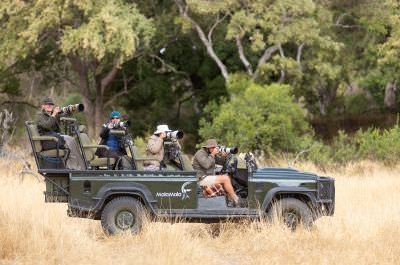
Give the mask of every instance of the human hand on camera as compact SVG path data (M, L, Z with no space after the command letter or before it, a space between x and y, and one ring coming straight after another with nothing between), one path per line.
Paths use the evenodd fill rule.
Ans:
M214 148L211 148L210 152L212 156L214 156L219 153L219 149L216 147L212 147Z
M57 106L56 108L55 106L52 112L52 116L54 117L61 112L61 111L60 107Z
M113 123L109 122L111 123L108 123L107 127L110 129L113 129L114 127Z
M229 156L228 155L228 153L226 152L219 152L219 155L223 157Z

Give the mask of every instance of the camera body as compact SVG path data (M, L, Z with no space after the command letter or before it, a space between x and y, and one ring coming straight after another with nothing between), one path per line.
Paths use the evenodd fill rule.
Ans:
M72 104L62 107L60 107L60 112L61 114L65 114L70 115L76 112L80 112L84 111L84 105L81 103L77 103L79 104Z
M166 139L169 140L178 139L182 139L184 135L183 131L175 130L177 131L174 131L166 132Z
M220 153L236 154L238 153L238 148L236 147L229 147L223 146L219 146L217 147Z
M115 128L127 128L129 126L130 122L128 121L121 121L119 122L113 122L112 124L114 129Z

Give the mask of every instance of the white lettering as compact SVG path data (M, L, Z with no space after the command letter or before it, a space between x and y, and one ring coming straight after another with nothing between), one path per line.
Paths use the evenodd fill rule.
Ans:
M156 197L181 197L182 195L182 193L178 192L157 192L156 195Z

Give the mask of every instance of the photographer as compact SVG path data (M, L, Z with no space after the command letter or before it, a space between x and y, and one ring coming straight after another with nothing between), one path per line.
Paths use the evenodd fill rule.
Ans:
M215 171L216 157L220 152L216 139L208 139L202 147L202 148L197 151L194 156L192 165L194 170L197 172L197 176L200 186L207 189L209 187L215 186L222 185L224 189L235 206L239 206L239 198L234 191L229 175L215 175Z
M62 115L62 111L60 107L56 107L52 98L47 97L42 100L41 105L41 109L36 115L36 121L38 129L40 135L53 136L58 138L58 142L50 141L43 141L42 146L43 150L60 149L70 149L70 154L66 161L66 167L70 169L84 170L85 166L80 154L78 147L73 137L66 135L61 135L60 124L60 119Z
M146 150L147 157L154 158L154 160L145 161L144 164L146 170L160 170L163 165L164 155L165 150L164 149L164 142L167 138L171 138L171 141L176 147L179 151L181 149L180 145L176 137L168 137L168 134L172 132L167 125L158 125L156 130L150 138L149 138Z
M123 123L121 127L121 116L120 112L116 111L112 111L109 117L109 121L102 126L100 133L101 140L99 145L105 145L109 147L109 150L101 148L97 148L96 155L100 157L106 157L115 158L117 164L122 156L126 155L126 151L124 147L121 142L123 137L110 134L110 130L114 129L117 130L122 130L126 131L126 128Z

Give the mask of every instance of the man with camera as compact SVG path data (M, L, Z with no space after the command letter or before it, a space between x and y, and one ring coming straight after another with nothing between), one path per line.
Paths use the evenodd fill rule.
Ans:
M101 140L99 144L108 146L109 150L101 148L97 149L96 155L100 157L106 157L115 158L117 164L122 157L127 155L125 148L122 143L122 137L111 133L110 134L111 130L122 130L126 132L127 122L121 122L121 115L119 111L112 111L109 117L109 121L102 126L100 133Z
M180 139L184 136L182 131L173 131L169 129L168 125L158 125L156 130L150 138L149 138L146 150L146 155L153 159L144 162L145 170L160 170L161 168L166 166L164 162L164 153L165 155L164 144L165 140L170 140L173 147L169 147L176 150L175 155L177 155L181 148L180 143L179 145L178 139ZM173 157L169 157L168 160L174 159Z
M197 172L197 176L200 186L206 189L209 187L215 186L222 185L229 198L232 202L234 206L239 206L239 198L234 191L229 175L215 175L216 155L220 154L224 155L226 153L220 151L218 147L217 141L214 139L208 139L202 147L202 148L197 151L194 156L192 165L194 170Z
M59 142L49 141L42 141L42 149L45 150L58 149L56 148L62 149L66 148L70 150L69 155L66 161L66 167L70 169L83 170L86 168L80 154L78 147L73 137L66 135L61 135L60 124L60 118L66 113L59 106L55 106L54 102L51 97L47 97L42 100L41 105L41 110L37 113L36 117L36 121L38 129L40 135L53 136L57 138Z

